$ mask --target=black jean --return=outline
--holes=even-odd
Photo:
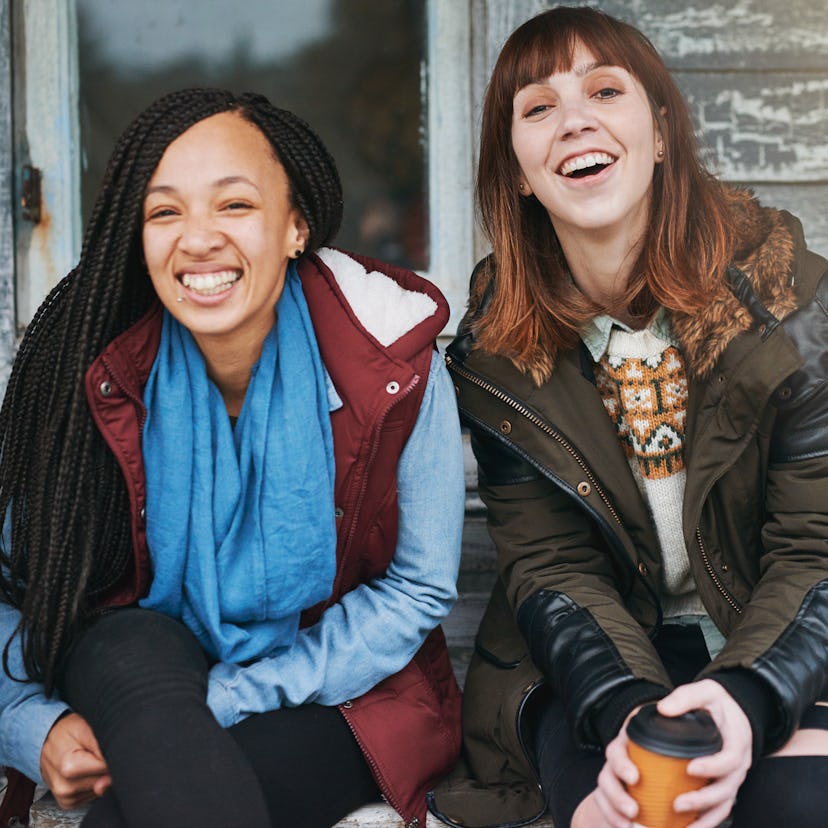
[[[740,789],[732,816],[732,828],[781,828],[786,825],[801,828],[824,828],[828,823],[828,801],[824,793],[828,788],[828,758],[820,756],[763,758],[752,767]],[[539,774],[548,809],[556,828],[569,828],[572,816],[580,802],[596,787],[598,775],[604,763],[603,754],[581,749],[574,740],[561,700],[550,695],[536,712],[531,726]],[[701,632],[696,626],[665,626],[661,637],[654,642],[674,685],[690,682],[710,660]],[[828,729],[828,708],[817,707],[807,713],[801,726]]]
[[[101,617],[78,637],[62,663],[58,685],[64,700],[91,724],[114,781],[110,791],[94,803],[83,823],[84,828],[137,828],[191,825],[205,828],[243,825],[252,828],[328,828],[349,812],[381,796],[346,721],[336,708],[312,705],[257,714],[226,730],[219,726],[206,704],[208,662],[195,637],[180,623],[160,614],[140,609],[122,609]]]

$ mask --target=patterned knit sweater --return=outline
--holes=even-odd
[[[686,614],[701,614],[705,612],[694,585],[682,531],[682,508],[685,485],[684,445],[687,402],[687,381],[684,361],[678,349],[648,329],[632,332],[613,327],[606,351],[596,366],[596,381],[606,409],[615,427],[637,484],[649,508],[661,549],[663,565],[662,598],[665,618]]]

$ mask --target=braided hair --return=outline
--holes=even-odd
[[[235,112],[259,128],[269,141],[290,182],[292,203],[300,209],[309,227],[308,252],[328,243],[338,231],[342,214],[342,192],[336,165],[318,136],[298,116],[274,106],[264,96],[251,93],[237,95],[217,89],[187,89],[163,96],[135,119],[116,144],[86,230],[79,263],[50,293],[29,324],[14,363],[0,414],[0,515],[6,517],[0,549],[0,599],[19,609],[23,664],[27,675],[14,678],[42,681],[51,692],[57,664],[67,645],[95,607],[96,600],[124,576],[133,555],[129,498],[121,471],[94,424],[85,397],[84,376],[91,363],[111,341],[137,321],[152,305],[156,297],[142,256],[140,236],[144,192],[169,143],[199,121],[222,112]],[[9,676],[9,641],[3,652],[3,666]]]

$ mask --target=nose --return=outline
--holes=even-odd
[[[588,101],[578,95],[560,102],[561,114],[559,125],[562,137],[574,137],[584,132],[591,131],[596,128],[597,123]]]
[[[179,241],[179,248],[189,255],[196,257],[202,257],[221,247],[224,242],[224,236],[211,220],[209,216],[189,215],[185,221]]]

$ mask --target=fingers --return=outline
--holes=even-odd
[[[665,715],[675,716],[700,708],[707,711],[718,726],[722,739],[722,749],[717,753],[692,760],[687,767],[688,775],[709,778],[712,782],[698,790],[677,796],[675,807],[678,812],[699,812],[699,816],[690,828],[716,828],[730,813],[738,791],[745,778],[750,765],[753,739],[749,720],[739,705],[719,683],[711,680],[703,680],[678,687],[658,703],[658,711]]]
[[[40,770],[43,778],[61,808],[68,809],[98,797],[97,789],[103,792],[111,784],[106,763],[101,754],[97,741],[87,723],[78,714],[70,713],[57,721],[50,730],[41,752]]]
[[[624,728],[609,744],[605,753],[606,761],[599,774],[595,798],[595,802],[604,820],[613,828],[628,828],[638,811],[638,805],[628,792],[626,787],[638,781],[639,775],[638,769],[630,759],[626,749],[628,742]]]
[[[628,793],[622,782],[613,772],[610,766],[607,762],[599,773],[598,786],[595,792],[596,802],[604,819],[614,828],[629,828],[631,821],[638,813],[638,804]]]
[[[107,773],[98,777],[93,784],[93,791],[96,797],[101,797],[112,785],[112,779]]]

